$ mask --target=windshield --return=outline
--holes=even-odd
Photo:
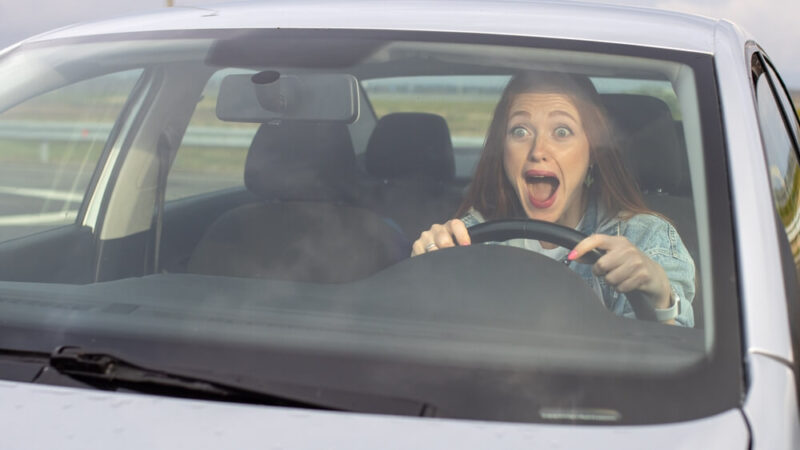
[[[266,386],[420,402],[427,415],[528,422],[653,423],[705,416],[736,405],[741,381],[734,305],[731,227],[711,58],[671,51],[535,40],[500,42],[479,36],[293,31],[141,34],[26,45],[0,58],[0,305],[4,351],[50,353],[63,345],[109,354],[138,365],[255,389]]]

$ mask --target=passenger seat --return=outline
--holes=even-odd
[[[328,283],[346,282],[363,278],[407,257],[410,252],[410,242],[382,217],[360,205],[354,151],[346,125],[340,123],[284,121],[262,124],[254,138],[247,156],[244,178],[246,188],[258,197],[258,202],[241,206],[225,213],[211,225],[190,257],[187,271],[201,274],[265,278]]]

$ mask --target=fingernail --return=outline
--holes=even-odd
[[[573,250],[568,254],[567,259],[571,261],[577,258],[577,252],[574,250]]]

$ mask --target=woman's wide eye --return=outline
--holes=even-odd
[[[529,133],[525,128],[518,126],[511,128],[510,133],[514,138],[523,138],[528,137]]]
[[[554,135],[559,138],[565,138],[570,136],[573,134],[571,130],[567,127],[559,127],[554,130]]]

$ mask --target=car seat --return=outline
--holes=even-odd
[[[462,188],[454,183],[455,165],[450,131],[444,118],[435,114],[419,113],[394,113],[383,116],[378,122],[369,139],[365,154],[365,165],[367,173],[373,181],[373,208],[394,220],[412,241],[433,224],[443,222],[453,218],[462,196]]]
[[[258,202],[240,206],[223,214],[209,228],[191,255],[187,268],[188,272],[206,274],[323,282],[345,282],[365,277],[410,255],[410,244],[399,231],[379,215],[360,206],[354,151],[346,125],[338,123],[289,121],[262,124],[254,137],[247,156],[244,177],[245,187],[259,198]]]
[[[681,125],[674,120],[667,104],[662,100],[652,96],[633,94],[602,94],[601,99],[606,109],[629,171],[634,175],[648,207],[669,219],[675,227],[693,259],[698,262],[698,247],[696,221],[685,141],[683,137]],[[699,276],[696,280],[697,288],[693,305],[696,326],[701,326],[703,319],[703,307],[700,295],[700,281]]]
[[[663,100],[651,96],[632,94],[603,94],[601,98],[608,113],[616,136],[629,169],[634,176],[648,206],[671,220],[678,231],[693,258],[697,258],[697,239],[696,224],[686,148],[682,134],[677,133],[680,127],[673,119],[668,106]]]

